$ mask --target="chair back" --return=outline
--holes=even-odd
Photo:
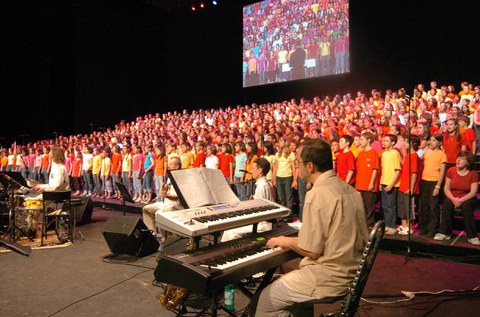
[[[43,194],[43,199],[44,201],[63,202],[71,199],[71,191],[45,191],[41,194]]]
[[[369,276],[370,272],[372,268],[380,245],[383,239],[385,228],[385,222],[379,220],[375,225],[371,231],[358,268],[355,277],[348,290],[348,292],[341,305],[340,316],[344,316],[353,317],[356,313],[359,303],[361,297]]]

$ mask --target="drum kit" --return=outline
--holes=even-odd
[[[22,186],[20,188],[6,178],[0,178],[0,231],[3,231],[3,237],[6,238],[14,242],[20,239],[20,237],[25,236],[32,241],[34,234],[32,222],[37,220],[36,219],[43,209],[43,203],[42,194],[38,195],[34,191],[29,192],[28,187]],[[25,185],[30,185],[28,180]]]

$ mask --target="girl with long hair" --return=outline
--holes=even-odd
[[[295,156],[291,151],[289,142],[283,137],[279,139],[279,146],[280,150],[276,155],[276,161],[273,168],[272,184],[276,187],[277,191],[278,198],[280,201],[280,203],[290,209],[292,209],[293,191],[293,187],[297,187],[296,183],[295,162]]]
[[[272,167],[274,166],[276,160],[275,157],[275,150],[272,142],[268,141],[263,142],[263,153],[262,157],[263,157],[269,162]],[[272,181],[273,173],[272,168],[265,176],[267,180]]]
[[[244,169],[245,164],[247,159],[246,148],[245,144],[242,142],[235,142],[235,174],[234,172],[235,179],[235,185],[238,196],[240,200],[247,200],[245,192],[244,182],[243,178],[244,174],[241,170]]]
[[[457,155],[461,150],[467,150],[466,142],[465,137],[460,134],[458,122],[456,119],[450,118],[445,121],[445,132],[443,135],[443,149],[447,157],[446,171],[449,167],[455,166]]]
[[[244,170],[247,171],[243,173],[243,179],[246,183],[246,197],[249,198],[253,195],[254,191],[253,190],[253,185],[254,181],[251,173],[253,165],[253,164],[258,158],[258,151],[257,144],[254,142],[249,142],[246,146],[247,155],[247,159],[244,166]]]
[[[219,162],[219,168],[222,172],[227,182],[227,183],[232,184],[234,183],[234,159],[232,155],[232,148],[230,144],[229,143],[225,143],[221,145],[221,152],[218,156]]]

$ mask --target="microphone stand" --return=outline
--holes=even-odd
[[[409,145],[407,156],[408,163],[408,184],[409,188],[408,207],[407,220],[408,226],[407,233],[408,231],[407,253],[404,260],[405,265],[409,260],[412,255],[411,247],[412,241],[411,233],[413,229],[413,226],[411,222],[412,218],[413,210],[413,204],[412,200],[414,199],[414,193],[410,191],[411,185],[411,153],[412,149],[411,144],[411,129],[410,122],[411,124],[410,112],[408,116],[408,121],[407,138]]]
[[[162,186],[167,181],[166,177],[167,173],[166,172],[168,167],[167,160],[168,156],[166,152],[166,146],[165,141],[166,143],[165,135],[163,132],[162,137],[162,144],[164,159],[163,163],[164,167],[164,175],[162,175]],[[159,188],[156,193],[157,198],[157,202],[162,202],[165,200],[160,195],[161,188]]]
[[[103,200],[102,209],[105,210],[111,210],[110,208],[106,206],[106,187],[107,177],[109,176],[103,176]]]
[[[52,132],[54,136],[56,146],[57,144],[58,146],[58,137],[60,134],[61,136],[63,132],[59,132],[55,131],[53,132]]]

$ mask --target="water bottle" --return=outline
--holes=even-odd
[[[68,241],[69,239],[69,227],[70,223],[69,221],[64,221],[64,241]],[[66,219],[68,220],[68,218]]]
[[[224,291],[224,305],[225,309],[232,311],[234,310],[234,303],[235,285],[233,284],[228,284],[230,285],[226,285]]]
[[[65,221],[63,217],[61,217],[60,219],[59,217],[58,228],[58,237],[61,243],[66,241],[66,234]]]

